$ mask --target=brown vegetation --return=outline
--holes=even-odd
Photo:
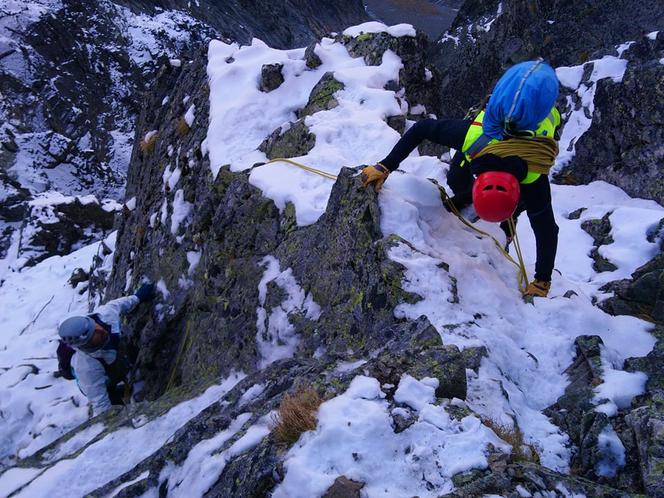
[[[148,155],[154,152],[158,138],[158,133],[151,133],[153,134],[146,134],[146,137],[150,135],[148,139],[144,138],[139,145],[141,151],[143,155]]]
[[[272,417],[272,431],[277,441],[282,443],[291,444],[297,441],[302,433],[316,428],[317,423],[316,414],[319,407],[322,401],[317,392],[311,386],[299,385],[293,394],[286,393],[282,400],[277,413]]]
[[[530,462],[540,464],[540,457],[534,445],[525,443],[523,433],[516,423],[514,427],[508,427],[498,423],[492,419],[484,418],[482,420],[484,425],[488,427],[501,439],[512,446],[512,460],[516,462]]]
[[[189,133],[190,129],[190,128],[187,122],[184,118],[185,117],[180,117],[177,122],[176,127],[176,132],[179,137],[183,137]]]

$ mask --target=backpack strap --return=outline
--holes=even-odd
[[[472,159],[484,149],[493,139],[489,136],[483,133],[482,133],[464,153]]]

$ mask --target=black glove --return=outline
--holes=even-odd
[[[155,286],[151,283],[147,283],[149,284],[144,284],[136,291],[135,296],[138,297],[141,303],[153,300],[155,297]]]

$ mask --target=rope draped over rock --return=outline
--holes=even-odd
[[[509,156],[518,156],[527,162],[528,171],[547,175],[554,163],[559,151],[558,143],[553,138],[540,136],[541,137],[516,138],[512,138],[494,143],[487,146],[478,153],[476,158],[486,154],[493,154],[501,158]]]

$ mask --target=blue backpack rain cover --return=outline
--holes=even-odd
[[[496,85],[487,104],[483,125],[483,133],[493,138],[503,139],[505,130],[536,130],[540,122],[545,119],[553,107],[558,96],[559,88],[559,83],[554,70],[541,60],[518,63],[505,72]]]

